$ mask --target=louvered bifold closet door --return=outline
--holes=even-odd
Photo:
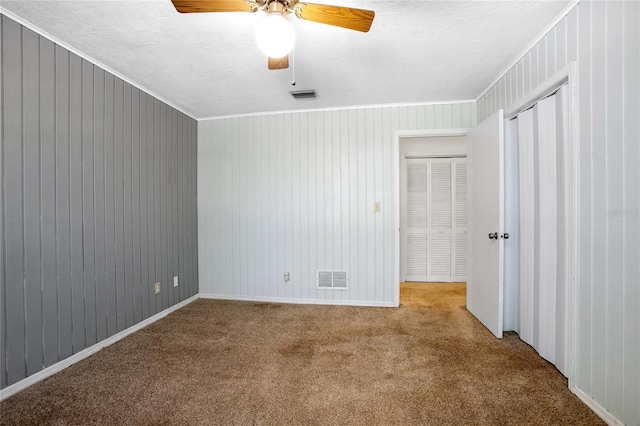
[[[454,183],[453,187],[454,193],[454,237],[453,264],[454,268],[453,275],[453,280],[459,282],[467,281],[468,232],[467,225],[468,219],[467,196],[467,158],[456,158],[453,160],[454,176]]]
[[[430,194],[428,208],[430,215],[429,231],[430,237],[430,244],[428,248],[428,281],[452,281],[453,253],[453,226],[452,167],[453,163],[451,158],[430,159]]]
[[[424,159],[407,159],[407,198],[406,221],[406,277],[406,281],[427,281],[428,237],[428,225],[429,221],[428,206],[428,161]]]
[[[407,160],[406,257],[406,280],[438,282],[466,281],[467,277],[467,164],[465,158],[421,158]]]

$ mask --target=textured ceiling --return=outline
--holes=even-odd
[[[259,52],[254,39],[254,28],[264,13],[178,14],[169,0],[123,1],[11,1],[3,0],[1,4],[5,11],[40,29],[196,118],[259,112],[358,105],[423,102],[474,99],[567,5],[570,1],[454,1],[320,0],[315,2],[375,10],[376,16],[369,34],[299,20],[289,16],[296,32],[295,63],[295,88],[291,85],[293,69],[268,71],[266,58]],[[289,94],[290,90],[315,89],[319,96],[315,99],[294,100]]]

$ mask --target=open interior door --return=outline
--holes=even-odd
[[[504,232],[504,137],[503,110],[499,110],[469,132],[467,136],[469,185],[469,272],[467,286],[467,309],[498,338],[502,338],[503,326],[503,287],[504,239],[509,237]]]

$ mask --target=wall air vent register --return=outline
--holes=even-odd
[[[319,270],[317,274],[318,286],[319,289],[329,289],[344,290],[348,289],[348,285],[347,274],[345,271],[335,271]]]

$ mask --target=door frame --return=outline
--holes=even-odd
[[[392,168],[394,195],[394,219],[395,233],[394,242],[394,269],[393,274],[395,282],[394,285],[394,306],[398,307],[400,303],[400,214],[401,216],[400,193],[401,189],[400,184],[400,140],[407,138],[431,138],[453,136],[465,136],[472,129],[468,128],[455,128],[451,129],[435,129],[413,130],[398,130],[394,131]],[[439,149],[434,155],[442,156],[443,152]],[[451,152],[451,155],[459,155],[458,152]]]

